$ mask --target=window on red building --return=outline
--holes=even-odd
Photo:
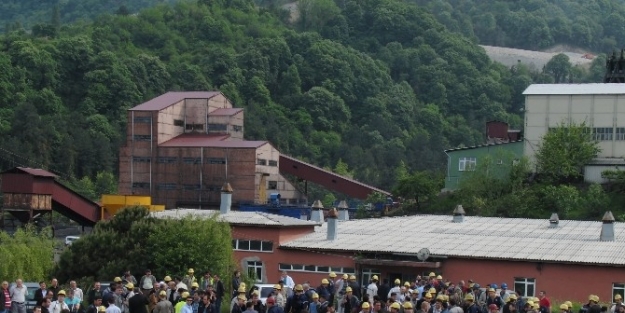
[[[248,275],[250,278],[254,278],[256,282],[262,282],[262,272],[263,266],[262,262],[258,261],[248,261],[247,263]]]
[[[535,278],[524,278],[516,277],[515,279],[514,288],[515,286],[515,291],[519,292],[520,295],[524,297],[533,297],[535,294],[535,284],[536,286]]]

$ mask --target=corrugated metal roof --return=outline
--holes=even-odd
[[[496,143],[498,142],[484,144],[475,146],[466,147],[462,147],[444,150],[446,152],[450,152],[462,150],[466,150],[480,148],[492,146],[499,146],[508,144],[517,143],[523,142],[523,140],[518,140],[516,141],[506,142],[502,142]]]
[[[231,116],[243,111],[243,108],[221,108],[209,113],[209,116]]]
[[[279,227],[302,226],[311,226],[320,225],[320,223],[313,221],[298,219],[290,217],[268,213],[256,212],[232,211],[226,214],[220,214],[220,212],[216,210],[182,209],[168,210],[157,212],[152,212],[151,215],[157,218],[176,218],[178,219],[186,217],[205,218],[210,218],[214,216],[221,220],[231,224],[242,225],[274,226]]]
[[[217,91],[194,91],[192,92],[168,92],[150,100],[132,108],[128,111],[159,111],[168,107],[185,99],[209,99],[213,97],[222,94]]]
[[[432,255],[457,257],[582,263],[612,265],[625,265],[625,223],[614,223],[616,241],[599,241],[602,222],[584,221],[560,220],[557,228],[551,228],[548,219],[499,218],[466,216],[463,223],[452,223],[452,216],[434,215],[417,215],[410,216],[343,221],[339,221],[337,239],[333,241],[327,240],[327,222],[313,233],[282,245],[291,248],[364,252],[381,252],[415,254],[422,248],[428,248]],[[408,240],[396,240],[399,238],[411,238]]]
[[[169,140],[159,145],[161,147],[205,147],[228,148],[257,148],[269,143],[266,141],[257,141],[235,140],[226,140],[230,135],[219,135],[197,134],[183,134]]]
[[[57,175],[42,169],[38,169],[23,167],[16,167],[17,170],[24,172],[33,176],[40,177],[50,177],[54,178],[58,176]]]
[[[526,88],[522,95],[579,95],[602,94],[625,94],[625,84],[609,83],[594,83],[592,84],[533,84]]]

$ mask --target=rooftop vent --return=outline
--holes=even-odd
[[[221,194],[220,213],[222,214],[226,214],[230,212],[231,211],[232,201],[232,194],[233,190],[229,183],[225,183],[222,188],[221,190]]]
[[[550,226],[551,227],[557,227],[559,223],[559,217],[557,213],[552,213],[551,217],[549,218]]]
[[[602,219],[602,223],[603,222],[600,236],[600,240],[603,241],[614,241],[615,239],[614,228],[614,222],[615,220],[613,215],[611,211],[607,211],[604,215]]]
[[[451,220],[455,223],[462,223],[464,220],[465,212],[462,205],[458,205],[454,208],[453,213],[453,220]]]
[[[327,226],[327,240],[336,240],[337,238],[337,226],[338,222],[337,220],[338,214],[337,209],[333,208],[329,211],[328,215]]]
[[[341,200],[343,201],[340,201],[338,206],[339,212],[339,220],[345,220],[343,221],[349,220],[348,206],[345,200]]]
[[[322,213],[323,205],[320,200],[315,200],[317,201],[314,201],[311,207],[312,208],[311,215],[311,220],[318,222],[323,222],[323,217]]]

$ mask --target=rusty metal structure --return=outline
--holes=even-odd
[[[617,56],[615,51],[606,61],[606,73],[603,82],[606,83],[625,83],[625,49],[621,49],[620,56]]]
[[[16,167],[2,173],[2,182],[0,189],[4,196],[3,203],[0,208],[1,226],[4,226],[4,213],[8,212],[24,224],[31,222],[35,216],[51,212],[55,211],[75,221],[83,226],[93,226],[102,218],[100,205],[80,195],[58,181],[56,175],[45,170],[22,167]]]

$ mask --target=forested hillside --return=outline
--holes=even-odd
[[[99,17],[92,23],[60,25],[55,18],[43,21],[29,33],[19,28],[2,37],[0,43],[0,154],[4,166],[21,164],[47,168],[62,174],[66,178],[80,179],[89,190],[108,190],[117,168],[117,154],[124,134],[126,109],[169,90],[222,90],[237,106],[246,108],[246,136],[250,139],[268,139],[283,152],[333,169],[342,159],[356,178],[390,190],[396,181],[395,174],[403,161],[409,170],[444,171],[446,161],[443,150],[452,146],[482,144],[485,121],[495,119],[507,121],[514,127],[521,126],[522,91],[531,83],[553,81],[553,72],[533,73],[523,66],[508,68],[490,61],[482,49],[465,36],[450,32],[422,7],[399,0],[369,0],[361,1],[300,0],[300,20],[290,25],[287,13],[277,8],[259,9],[249,0],[202,1],[156,6],[131,16],[123,12]],[[594,71],[604,66],[598,61]]]
[[[543,49],[558,44],[566,44],[601,53],[605,53],[625,47],[625,0],[599,0],[595,1],[573,0],[519,0],[513,1],[491,0],[415,0],[416,3],[428,9],[443,24],[451,31],[462,33],[468,38],[476,38],[480,44],[530,49]]]
[[[136,13],[141,9],[163,3],[172,3],[177,0],[69,0],[4,0],[0,2],[0,32],[5,32],[17,28],[24,27],[29,29],[35,25],[52,20],[58,23],[68,23],[80,20],[91,20],[102,14],[116,12],[126,14],[131,14]]]

